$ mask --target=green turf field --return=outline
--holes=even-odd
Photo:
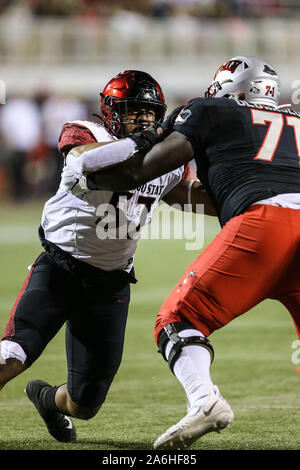
[[[139,283],[132,288],[132,296],[123,361],[103,407],[97,416],[90,421],[74,420],[79,440],[76,444],[59,444],[49,436],[41,419],[25,395],[23,390],[29,380],[39,378],[58,385],[66,381],[66,367],[63,331],[49,344],[41,358],[27,371],[5,387],[0,394],[0,449],[43,449],[110,450],[151,449],[154,440],[171,425],[183,417],[186,412],[185,394],[165,363],[157,352],[152,335],[155,316],[162,302],[189,263],[196,257],[196,251],[184,251],[185,240],[141,240],[137,253],[135,266]],[[296,366],[292,362],[292,342],[297,339],[293,324],[287,311],[279,304],[272,301],[266,301],[211,336],[216,355],[211,371],[212,378],[231,405],[236,415],[231,430],[225,430],[220,434],[210,433],[193,445],[192,449],[300,449],[299,429],[300,413],[300,374],[295,371]],[[0,325],[1,335],[14,300],[27,273],[27,268],[39,253],[40,247],[36,234],[43,203],[19,206],[1,206],[0,245],[1,274],[0,289]],[[207,244],[218,230],[218,226],[212,217],[205,221]]]

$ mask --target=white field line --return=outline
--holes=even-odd
[[[271,405],[264,404],[260,405],[234,405],[234,412],[251,412],[256,410],[260,410],[285,409],[295,410],[295,405]],[[4,401],[0,402],[0,409],[13,409],[32,406],[32,405],[28,399],[22,400],[20,399],[11,401],[9,400],[5,402]],[[136,409],[136,404],[132,403],[120,402],[111,403],[106,403],[106,408],[116,408],[121,406],[123,407]],[[170,404],[164,403],[161,405],[165,411],[174,411],[174,406],[179,406],[175,404]],[[157,409],[157,404],[153,405],[147,402],[147,407],[150,408],[151,406]]]
[[[144,288],[139,291],[135,291],[135,288],[132,289],[131,296],[130,311],[138,314],[138,310],[142,308],[145,305],[153,304],[153,318],[146,319],[135,316],[134,321],[129,327],[133,329],[147,328],[154,318],[161,305],[171,291],[173,286],[165,286],[167,287],[153,288]],[[294,331],[293,325],[288,315],[286,315],[284,310],[282,320],[276,320],[272,319],[272,315],[262,318],[257,318],[257,314],[253,320],[251,317],[251,312],[246,313],[245,315],[227,325],[224,329],[243,329],[251,327],[255,327],[277,329]],[[0,296],[0,311],[9,313],[18,294],[18,289],[16,289],[15,296]],[[271,327],[270,325],[271,319],[272,320]]]
[[[269,354],[259,355],[253,354],[252,355],[250,351],[248,355],[244,354],[242,356],[239,352],[239,360],[245,362],[243,361],[258,362],[286,362],[290,360],[286,355],[282,354]],[[148,360],[153,366],[153,359],[157,359],[158,355],[156,357],[156,348],[153,339],[153,350],[149,353],[141,353],[143,354],[131,353],[125,351],[124,356],[124,362],[143,362],[146,367]],[[40,360],[40,361],[54,361],[52,362],[58,361],[65,360],[65,352],[62,348],[61,354],[45,353]],[[237,355],[223,354],[218,360],[219,364],[223,361],[232,361],[236,363],[237,359]]]
[[[244,412],[263,409],[291,409],[295,410],[295,406],[291,405],[269,405],[245,405],[235,406],[234,409],[235,413],[237,411]],[[136,404],[132,403],[127,403],[119,402],[117,403],[107,403],[105,407],[120,407],[120,405],[124,406],[127,408],[136,408]],[[166,411],[170,411],[174,412],[174,408],[178,407],[178,405],[174,403],[170,404],[166,403],[159,405]],[[148,410],[151,406],[152,407],[157,410],[157,402],[155,405],[147,403]],[[178,420],[180,417],[178,415]],[[7,405],[8,408],[8,402]]]
[[[35,242],[39,242],[38,235],[38,226],[31,224],[26,224],[2,225],[1,223],[0,230],[0,245],[10,245],[18,243],[27,244],[31,244]]]
[[[38,224],[34,223],[26,223],[20,224],[16,223],[12,224],[0,224],[0,245],[11,245],[16,243],[31,244],[35,242],[39,242],[38,235]],[[170,231],[171,236],[170,239],[174,239],[174,227],[169,227],[164,221],[163,217],[154,217],[151,224],[151,234],[160,234],[159,239],[164,239]],[[219,227],[215,219],[211,217],[204,219],[204,230],[205,242],[210,240],[219,232]],[[192,239],[195,227],[191,226],[182,231],[182,236],[180,239],[185,239],[184,234],[187,237],[187,241]],[[149,234],[149,238],[142,238],[142,242],[151,242],[151,238]],[[146,231],[147,227],[145,227]]]

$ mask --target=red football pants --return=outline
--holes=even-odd
[[[175,321],[187,321],[191,323],[206,336],[225,325],[267,298],[279,300],[289,311],[293,318],[299,338],[300,336],[300,210],[289,209],[275,206],[263,205],[256,205],[251,207],[244,213],[231,219],[194,262],[186,269],[185,273],[163,304],[156,320],[154,335],[157,344],[159,334],[164,326]]]

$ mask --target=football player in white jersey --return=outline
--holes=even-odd
[[[108,83],[101,94],[100,123],[85,121],[68,122],[64,124],[59,140],[59,148],[65,158],[60,187],[55,195],[45,204],[39,233],[44,250],[34,262],[13,307],[0,344],[0,389],[10,380],[32,365],[62,326],[66,323],[66,349],[68,368],[67,384],[54,387],[41,380],[35,380],[27,383],[26,392],[43,419],[50,434],[60,442],[76,441],[76,431],[70,417],[89,419],[95,416],[104,401],[121,361],[130,295],[130,283],[136,283],[133,267],[133,261],[141,226],[151,221],[152,214],[161,199],[171,204],[175,202],[186,204],[193,194],[197,194],[196,202],[208,202],[199,182],[189,182],[188,167],[183,166],[132,191],[117,193],[110,191],[89,190],[85,183],[85,175],[121,161],[125,145],[129,157],[139,151],[147,151],[145,135],[151,140],[154,136],[148,131],[143,130],[149,126],[157,126],[163,121],[166,108],[164,97],[159,85],[150,75],[139,71],[129,70],[119,74]],[[112,207],[125,223],[126,235],[121,237],[119,231],[114,232],[116,236],[103,237],[107,232],[107,207]],[[122,152],[118,152],[118,145],[108,145],[121,138]],[[139,139],[140,132],[146,134]]]

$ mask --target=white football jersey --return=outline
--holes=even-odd
[[[80,189],[78,182],[78,175],[74,174],[74,170],[66,163],[62,173],[61,183],[56,195],[45,203],[42,218],[42,224],[45,234],[45,238],[70,254],[75,258],[107,271],[116,270],[124,270],[128,272],[131,270],[138,240],[140,235],[139,227],[151,222],[153,212],[163,197],[181,181],[184,170],[183,166],[150,182],[149,182],[134,190],[121,193],[100,190],[94,191]],[[73,121],[74,124],[85,126],[91,131],[98,142],[115,141],[102,125],[87,121]],[[113,221],[112,214],[116,216]]]

